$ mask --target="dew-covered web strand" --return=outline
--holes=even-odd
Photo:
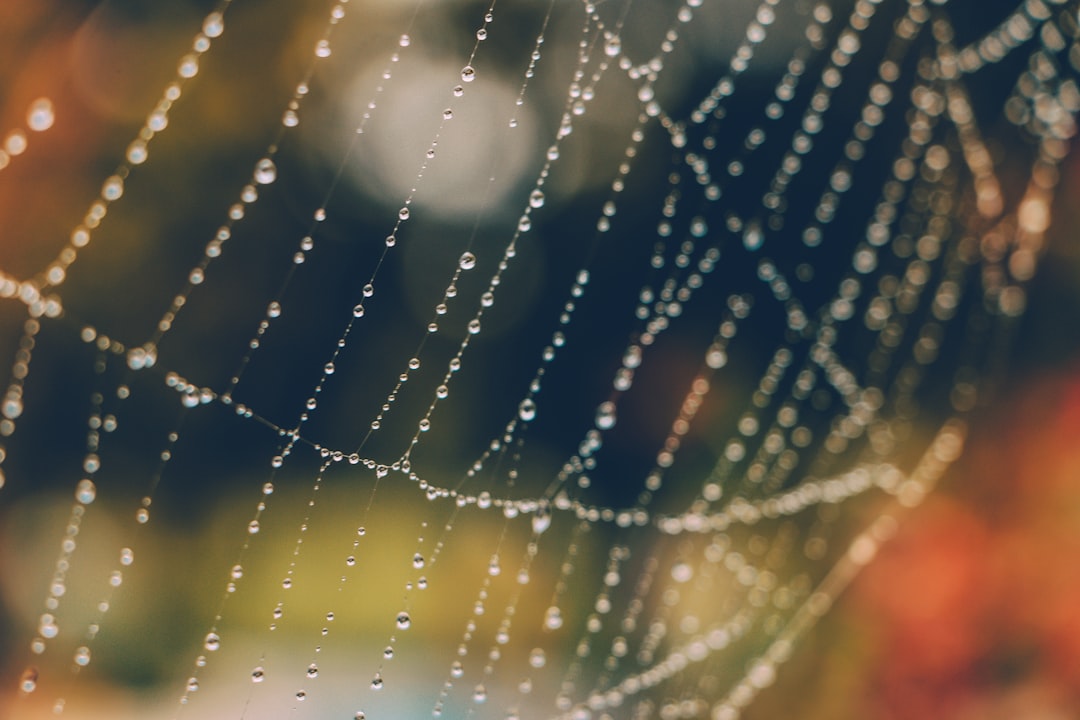
[[[201,29],[192,44],[193,50],[181,58],[176,75],[163,91],[162,96],[130,145],[125,159],[104,182],[98,198],[92,202],[83,220],[72,232],[67,245],[37,278],[21,281],[7,277],[1,289],[5,295],[17,297],[26,304],[29,318],[24,325],[19,344],[22,349],[13,363],[0,419],[0,435],[10,437],[15,431],[17,418],[21,415],[21,401],[25,379],[29,374],[32,349],[41,324],[37,318],[56,318],[62,314],[62,304],[58,295],[49,292],[62,285],[67,276],[67,270],[75,262],[79,250],[90,242],[92,231],[100,226],[111,204],[122,196],[124,182],[135,166],[145,161],[150,140],[166,128],[168,111],[180,96],[183,88],[197,73],[199,57],[210,49],[213,39],[219,38],[224,32],[224,16],[233,0],[221,0],[216,9],[204,17]],[[38,107],[32,106],[28,122],[45,130],[53,120],[51,104]],[[0,467],[5,455],[0,445]]]
[[[536,38],[518,95],[515,101],[515,106],[520,107],[524,105],[525,97],[530,80],[534,77],[537,66],[542,56],[541,48],[544,42],[545,36],[555,5],[555,0],[550,0],[539,32]],[[514,129],[519,125],[516,111],[509,121],[509,126]]]
[[[428,164],[434,155],[433,150],[437,146],[442,127],[442,123],[431,144],[431,148],[418,173],[416,182],[398,215],[398,219],[392,232],[389,237],[395,237],[398,230],[403,222],[408,219],[409,215],[408,208],[417,190],[420,181],[423,177]],[[334,362],[341,350],[344,346],[344,342],[348,334],[351,329],[353,320],[351,319],[331,356],[330,360],[325,365],[322,376],[311,397],[315,399],[322,390],[324,384],[328,377],[334,373]],[[299,425],[297,428],[287,434],[290,439],[280,454],[274,458],[272,465],[278,467],[283,464],[284,458],[288,456],[299,437]],[[323,457],[329,456],[334,460],[340,459],[340,453],[334,453],[323,450]],[[364,295],[370,297],[373,293],[373,285],[370,281],[365,287]],[[291,583],[291,575],[295,565],[295,561],[290,567],[284,582]],[[354,464],[359,461],[358,453],[355,452],[349,455],[349,461]],[[473,79],[473,73],[468,73],[463,70],[463,80],[470,81]],[[316,220],[320,221],[325,218],[325,210],[319,209],[322,211],[316,215]],[[315,411],[314,402],[310,399],[307,404],[310,411]],[[243,406],[238,406],[238,410],[243,414],[247,414],[250,412]],[[443,123],[450,119],[451,113],[444,113],[443,118]],[[251,521],[248,528],[257,527],[257,516],[256,519]],[[473,261],[471,260],[466,263],[464,256],[461,264],[470,267]],[[362,316],[363,312],[353,312],[353,319]],[[301,423],[309,417],[309,413],[304,413],[301,417]],[[475,47],[473,53],[470,57],[470,63],[469,67],[471,68],[471,63],[475,57]],[[373,278],[381,263],[381,259],[373,272]],[[368,503],[369,507],[374,498],[374,490]],[[459,267],[455,272],[455,279],[463,267]],[[485,23],[490,22],[490,12],[485,18]],[[259,511],[260,513],[265,504],[260,502]],[[265,325],[260,324],[260,330],[265,332]],[[374,428],[369,429],[366,437],[370,435],[371,430],[377,428],[377,424]],[[388,250],[394,243],[387,241]],[[187,694],[181,700],[182,704],[187,700]],[[404,46],[409,43],[403,40],[400,44]],[[216,634],[214,629],[211,629],[210,634]],[[252,351],[258,346],[253,343]],[[306,520],[302,527],[306,528]],[[233,379],[238,382],[238,376]],[[231,402],[231,397],[225,401]],[[384,473],[375,473],[378,475],[384,475]],[[197,674],[192,678],[197,680]],[[410,362],[410,369],[414,369],[411,364]],[[455,95],[460,95],[456,90]],[[189,688],[192,682],[189,681]],[[478,38],[478,42],[483,38]],[[466,255],[471,255],[471,253],[466,253]],[[371,292],[367,288],[372,288]],[[363,440],[360,444],[362,448]],[[316,491],[318,486],[317,480]]]
[[[158,327],[158,332],[153,341],[142,348],[136,348],[128,353],[128,364],[133,370],[153,365],[156,359],[156,340],[171,327],[171,322],[193,287],[200,283],[192,281],[197,273],[200,282],[206,265],[216,254],[208,249],[204,262],[194,270],[187,289],[174,303],[173,309],[166,313]],[[139,164],[145,161],[147,156],[146,144],[153,136],[152,128],[147,132],[145,127],[139,139],[130,146],[128,152],[128,165],[121,166],[121,172],[107,180],[102,192],[102,203],[95,204],[89,216],[95,216],[98,221],[104,216],[105,203],[118,199],[122,194],[122,180],[130,169],[130,165]],[[195,54],[183,57],[178,73],[182,79],[188,79],[197,73],[197,54],[209,50],[210,38],[220,36],[224,29],[222,12],[213,12],[204,19],[203,31],[194,42]],[[304,93],[299,91],[291,102],[278,133],[278,137],[271,145],[267,156],[256,165],[253,179],[260,184],[267,184],[276,178],[276,169],[269,157],[276,153],[277,145],[286,128],[296,125],[295,112],[299,107],[298,100]],[[169,106],[160,103],[148,121],[147,128],[156,122],[162,126],[157,131],[164,129],[164,116]],[[339,4],[332,10],[331,19],[324,34],[324,40],[328,38],[330,29],[344,16],[343,4]],[[220,618],[226,601],[236,585],[231,582],[227,589],[212,630],[207,636],[216,635],[216,623]],[[173,83],[166,92],[166,101],[175,100],[179,95],[179,83]],[[144,517],[153,494],[153,487],[144,499],[140,514]],[[80,657],[85,665],[89,660],[89,650],[84,647],[76,659],[78,665]],[[89,329],[90,337],[86,337],[88,330],[83,331],[84,340],[91,341],[103,339],[98,337],[96,331]],[[245,201],[253,201],[257,196],[250,185],[245,191]],[[89,236],[85,229],[79,228],[73,236],[73,243],[77,237],[88,240]],[[56,285],[63,281],[63,277],[54,273],[46,279]],[[228,227],[223,227],[218,236],[217,241],[220,249],[220,242],[227,238]],[[197,678],[194,674],[188,683],[189,693],[197,688]],[[257,527],[258,517],[265,505],[261,502],[255,518],[248,527]],[[327,53],[319,51],[325,44],[321,40],[316,49],[316,57],[325,57]],[[242,217],[242,212],[238,213],[234,211],[230,216],[230,223]],[[169,446],[175,443],[177,435],[175,431],[169,435]],[[161,474],[161,470],[155,475],[152,484],[156,486]],[[96,634],[97,622],[90,625],[93,630],[91,637]],[[201,657],[196,664],[199,668],[206,663]],[[310,78],[314,65],[307,71]],[[306,80],[298,88],[306,88]],[[222,6],[222,10],[230,3],[226,2]],[[73,253],[68,264],[74,261]],[[146,522],[137,515],[140,523]],[[186,693],[181,702],[186,702]],[[243,548],[246,550],[250,538]],[[221,237],[222,232],[226,234],[226,238]],[[164,453],[172,452],[167,448]],[[211,643],[207,641],[208,650]],[[117,577],[114,571],[113,578]]]
[[[251,177],[241,190],[239,200],[230,207],[225,221],[205,248],[202,258],[189,272],[187,286],[175,296],[171,305],[159,321],[155,331],[141,350],[156,355],[158,343],[170,329],[195,288],[205,282],[207,269],[223,253],[223,245],[230,239],[235,228],[247,214],[247,207],[257,202],[259,197],[259,187],[270,185],[278,179],[278,169],[274,161],[287,132],[299,125],[302,102],[310,91],[310,84],[321,61],[331,56],[330,42],[335,28],[346,15],[345,7],[349,0],[340,0],[331,9],[330,16],[316,43],[314,52],[289,100],[273,137],[260,158],[254,164]],[[324,196],[329,197],[338,181],[342,170],[340,166]],[[292,274],[283,281],[282,293]],[[137,364],[140,359],[137,355],[134,359]]]
[[[436,150],[446,124],[454,115],[451,107],[442,112],[442,118],[425,154],[412,186],[403,202],[393,226],[386,239],[385,247],[364,286],[362,295],[365,300],[375,295],[375,280],[389,250],[396,245],[398,235],[403,225],[411,216],[410,208],[426,173],[437,154]],[[322,377],[307,403],[310,410],[314,410],[317,399],[329,377],[334,372],[336,359],[344,348],[357,319],[363,317],[366,311],[362,300],[355,305],[351,317],[340,336],[329,360],[325,363]],[[468,61],[461,74],[463,82],[472,82],[475,78],[475,71],[472,66],[481,41],[486,37],[486,30],[483,38],[478,37]],[[260,324],[257,336],[253,339],[252,352],[258,347],[258,335],[266,331],[268,325],[264,319]],[[285,448],[282,455],[287,455],[291,450],[299,431],[299,425],[290,433],[293,439]],[[230,385],[230,393],[225,396],[227,402],[231,402],[231,390],[239,381],[240,373],[236,373]],[[407,33],[402,35],[399,44],[403,47],[410,46],[411,40]],[[457,98],[464,95],[464,88],[459,85],[453,88],[452,95]],[[325,220],[325,207],[316,212],[316,221]],[[490,23],[492,8],[485,15],[483,28]],[[348,158],[344,158],[339,166],[338,175],[346,167]],[[241,370],[246,366],[252,353],[248,353],[242,361]],[[373,430],[379,429],[376,425],[369,429],[361,447]],[[306,413],[301,416],[300,424],[306,422],[310,415]],[[396,62],[398,56],[396,52],[392,60]],[[297,259],[301,261],[301,253],[297,253]],[[380,84],[378,92],[383,90]]]
[[[31,643],[31,653],[39,656],[45,653],[50,640],[59,636],[59,626],[56,617],[67,589],[66,580],[77,546],[77,538],[82,521],[97,496],[97,484],[94,479],[101,466],[98,452],[100,441],[98,429],[94,427],[94,418],[102,423],[104,398],[99,387],[95,387],[90,398],[89,427],[86,433],[86,449],[78,482],[73,493],[75,501],[70,509],[59,556],[54,564],[54,571],[43,606],[45,613],[39,617],[38,635]],[[89,655],[84,646],[77,653],[76,667],[87,665]],[[103,356],[99,355],[96,371],[98,385],[104,372]],[[35,688],[24,686],[23,690],[29,692]],[[77,662],[85,656],[87,662]]]
[[[30,146],[30,137],[25,130],[38,135],[48,130],[55,124],[56,114],[52,100],[47,97],[40,97],[31,102],[26,111],[26,130],[20,127],[14,128],[8,131],[0,144],[0,171],[6,169],[12,162],[14,157],[24,154]]]

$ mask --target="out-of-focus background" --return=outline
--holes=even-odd
[[[0,520],[0,717],[49,717],[61,692],[75,717],[171,717],[204,633],[223,602],[228,633],[199,690],[197,717],[287,713],[285,706],[249,694],[251,670],[266,657],[267,684],[291,695],[300,684],[284,668],[318,656],[324,683],[341,689],[331,701],[311,696],[308,712],[350,718],[391,635],[396,658],[385,660],[388,684],[398,661],[418,683],[406,704],[367,703],[368,717],[427,717],[452,653],[475,601],[492,548],[504,541],[506,574],[525,550],[526,535],[506,535],[501,520],[467,507],[432,573],[432,593],[409,595],[415,627],[401,633],[392,626],[411,572],[396,560],[441,535],[447,507],[418,502],[415,487],[387,484],[371,511],[367,483],[333,465],[314,509],[307,508],[318,458],[299,452],[275,478],[273,502],[243,567],[249,582],[223,601],[221,588],[282,437],[215,404],[190,414],[155,494],[150,525],[134,529],[131,519],[181,411],[180,397],[161,380],[167,370],[214,389],[226,386],[322,203],[328,208],[310,257],[288,280],[281,316],[245,369],[235,397],[283,428],[293,422],[375,266],[378,290],[306,432],[333,447],[353,446],[423,338],[425,380],[434,380],[461,341],[470,313],[452,311],[429,338],[424,330],[463,249],[479,259],[458,285],[474,301],[497,265],[558,127],[584,13],[555,1],[538,65],[522,97],[523,75],[548,8],[545,2],[497,6],[462,102],[451,93],[486,7],[467,1],[420,5],[392,0],[351,0],[275,159],[277,171],[160,344],[157,374],[128,372],[122,358],[95,375],[95,350],[79,338],[85,325],[133,346],[148,338],[282,125],[282,115],[327,25],[331,3],[233,0],[221,39],[206,53],[149,152],[59,288],[65,314],[40,321],[16,433],[6,442]],[[1080,161],[1074,152],[1062,164],[1049,239],[1028,292],[1028,307],[990,362],[991,399],[971,416],[966,453],[809,635],[744,715],[749,718],[1068,718],[1080,715],[1080,575],[1074,567],[1080,547],[1080,248],[1073,237],[1080,218]],[[579,267],[592,257],[594,277],[569,335],[570,363],[552,367],[518,487],[522,496],[540,496],[607,396],[648,265],[669,172],[670,141],[653,120],[621,197],[612,234],[597,242],[594,228],[641,105],[630,77],[613,69],[561,148],[539,209],[451,394],[414,460],[434,485],[452,487],[516,410]],[[0,3],[0,7],[0,271],[16,280],[38,276],[59,256],[169,82],[213,3],[46,0]],[[688,309],[685,321],[659,344],[642,392],[628,397],[588,498],[600,505],[630,506],[730,293],[765,294],[753,260],[736,251]],[[101,625],[93,662],[72,682],[69,649],[29,657],[83,461],[91,394],[125,384],[134,391],[102,460],[105,471],[71,560],[61,645],[95,622],[114,556],[135,536],[138,553]],[[704,1],[656,85],[662,106],[681,117],[711,88],[756,10],[756,3]],[[738,331],[721,397],[687,440],[686,483],[658,501],[667,513],[687,504],[723,443],[708,428],[732,427],[780,336],[764,309]],[[730,135],[740,137],[784,70],[803,26],[778,21],[734,99]],[[575,646],[522,622],[501,662],[525,667],[532,647],[546,646],[549,659],[522,717],[545,717]],[[679,5],[649,0],[601,7],[609,23],[621,22],[622,52],[646,59]],[[316,652],[359,517],[375,546],[362,554],[365,576]],[[1023,61],[1010,59],[971,86],[989,136],[1005,127],[1000,106]],[[403,392],[385,431],[367,446],[373,457],[401,450],[381,437],[407,438],[431,395]],[[850,263],[850,244],[814,255],[815,272],[799,289],[823,301]],[[955,3],[955,27],[972,40],[996,26],[1017,3]],[[27,314],[21,299],[0,298],[0,370],[17,358]],[[540,553],[532,573],[548,584],[525,594],[516,614],[540,618],[564,556]],[[577,573],[600,577],[614,536],[602,525],[583,541]],[[266,630],[299,536],[304,550],[283,628]],[[1022,168],[1010,146],[997,145],[1007,185],[1022,185]],[[393,251],[380,261],[401,204],[416,195]],[[37,132],[29,113],[48,97],[56,120]],[[927,374],[946,389],[954,371],[948,355]],[[31,661],[41,674],[39,692],[17,691]],[[889,157],[870,157],[868,188],[878,187]],[[436,131],[440,151],[418,181],[419,166]],[[932,431],[939,410],[928,403],[917,438]],[[488,687],[494,697],[518,689],[516,676]],[[593,594],[566,599],[584,616]],[[638,533],[632,551],[647,554],[650,533]],[[492,590],[491,609],[506,603],[510,590]],[[371,661],[357,668],[353,652],[362,645]],[[553,529],[565,538],[574,523],[557,519]],[[834,3],[834,16],[846,17],[854,3]],[[296,529],[315,513],[310,536]],[[867,46],[892,33],[887,23]]]

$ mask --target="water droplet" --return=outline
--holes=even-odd
[[[25,693],[32,693],[36,688],[39,675],[38,669],[31,665],[24,670],[20,677],[19,688]]]
[[[217,38],[223,33],[224,27],[223,15],[219,12],[212,12],[205,17],[202,31],[208,38]]]
[[[328,39],[321,39],[316,43],[315,53],[317,57],[324,58],[331,56],[331,50]]]
[[[372,689],[377,691],[383,689],[384,683],[380,673],[376,673],[371,682],[371,689]]]
[[[477,260],[475,255],[470,252],[464,252],[459,259],[459,267],[464,270],[469,270],[474,268]]]
[[[102,187],[101,194],[102,198],[108,201],[114,201],[118,199],[123,195],[124,189],[124,181],[119,175],[112,175],[104,183]]]
[[[476,686],[474,690],[473,697],[473,702],[480,704],[486,702],[487,698],[487,692],[485,687],[481,684]]]
[[[145,162],[148,156],[148,151],[145,141],[140,139],[132,142],[128,147],[126,155],[128,161],[135,165]]]
[[[251,678],[253,683],[261,683],[265,678],[265,672],[263,667],[259,666],[254,668],[251,674]]]
[[[469,333],[474,335],[479,333],[481,329],[481,325],[479,319],[473,318],[468,324],[467,328]]]
[[[198,72],[198,57],[192,53],[182,58],[177,71],[180,77],[188,79],[194,77]]]
[[[399,39],[399,45],[402,47],[408,47],[411,42],[411,37],[407,34],[402,34]]]
[[[610,401],[606,401],[598,406],[595,424],[598,429],[605,430],[612,428],[616,423],[616,411],[614,403]]]
[[[519,403],[518,414],[520,419],[526,422],[532,421],[536,417],[537,408],[536,403],[530,398],[526,398]]]
[[[532,667],[538,669],[544,667],[546,663],[546,655],[543,649],[539,648],[534,648],[530,653],[529,658],[529,662]]]
[[[78,502],[84,505],[90,504],[95,500],[96,494],[96,485],[91,479],[82,479],[77,485],[75,495]]]
[[[604,50],[606,55],[610,57],[615,57],[619,55],[621,51],[621,41],[618,35],[609,38],[606,43]]]
[[[319,671],[317,666],[314,662],[307,667],[306,676],[313,679],[318,677]]]
[[[563,622],[560,609],[555,606],[550,606],[546,612],[545,617],[545,626],[547,629],[554,630],[559,628],[562,626]]]
[[[270,158],[262,158],[256,164],[253,176],[257,183],[265,185],[273,183],[276,179],[276,166]]]
[[[408,629],[411,625],[411,620],[410,615],[406,612],[402,612],[397,615],[396,622],[398,629]]]
[[[204,639],[204,646],[209,652],[217,651],[220,647],[220,638],[218,634],[214,632],[209,632]]]
[[[199,683],[197,677],[191,676],[187,682],[186,689],[189,693],[198,691],[199,687]]]
[[[306,692],[300,689],[295,696],[297,701],[302,702],[306,700]]]
[[[412,563],[414,568],[419,569],[424,567],[425,563],[424,557],[420,554],[416,553],[413,558]]]
[[[54,124],[55,118],[54,110],[52,102],[47,98],[39,98],[30,104],[27,114],[27,123],[30,130],[37,132],[41,132],[47,130]]]
[[[87,666],[90,662],[91,656],[89,648],[85,646],[81,646],[74,652],[74,660],[75,664],[81,667]]]
[[[535,189],[530,193],[529,203],[532,208],[539,208],[543,206],[545,201],[544,193],[540,189]]]
[[[467,65],[462,69],[461,74],[462,81],[467,82],[471,82],[475,80],[475,69],[471,65]]]
[[[550,527],[551,521],[551,513],[548,506],[545,502],[537,510],[533,516],[532,521],[533,532],[537,534],[543,533]]]

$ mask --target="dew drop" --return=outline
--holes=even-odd
[[[132,142],[128,147],[126,155],[128,161],[135,165],[145,162],[148,156],[146,142],[140,139]]]
[[[464,672],[464,667],[460,661],[454,661],[451,666],[450,675],[455,678],[459,678],[463,676]]]
[[[297,701],[302,702],[306,700],[306,692],[300,689],[295,696]]]
[[[546,663],[546,655],[543,649],[539,648],[534,648],[530,653],[529,658],[529,662],[532,667],[538,669],[544,667]]]
[[[621,42],[619,36],[615,35],[607,40],[604,50],[606,55],[610,57],[615,57],[619,55],[621,51]]]
[[[399,629],[408,629],[411,625],[411,618],[407,612],[402,612],[397,615],[396,624]]]
[[[414,568],[419,569],[425,567],[425,559],[420,553],[416,553],[413,558],[412,563]]]
[[[78,502],[84,505],[92,503],[96,496],[96,485],[91,479],[82,479],[77,485],[75,495]]]
[[[264,681],[265,677],[265,672],[263,667],[259,666],[254,668],[251,674],[251,679],[253,683],[260,683]]]
[[[31,103],[27,115],[27,123],[30,130],[37,132],[41,132],[50,128],[54,124],[55,118],[54,110],[52,102],[47,98],[39,98]]]
[[[87,666],[90,662],[91,656],[89,648],[85,646],[81,646],[75,650],[74,659],[75,664],[81,667]]]
[[[461,77],[463,82],[471,82],[475,80],[475,69],[471,65],[467,65],[462,69],[461,73]]]
[[[463,270],[469,270],[474,268],[476,264],[476,256],[470,252],[466,252],[459,258],[459,267]]]
[[[222,13],[218,12],[212,12],[205,17],[202,31],[208,38],[217,38],[223,33],[224,27],[224,22]]]
[[[518,408],[518,414],[521,420],[527,422],[531,421],[536,417],[537,409],[536,403],[530,398],[522,400]]]
[[[473,701],[478,704],[486,703],[487,697],[487,691],[483,684],[475,686],[477,687],[474,690],[473,697]]]
[[[313,679],[318,677],[319,671],[317,664],[313,663],[308,666],[308,668],[306,672],[306,676]]]
[[[539,534],[543,533],[550,527],[551,521],[551,514],[546,502],[534,513],[532,520],[532,528],[534,533]]]
[[[214,632],[209,632],[204,639],[204,646],[209,652],[217,651],[220,647],[220,638],[218,634]]]
[[[598,406],[595,424],[598,429],[605,430],[612,428],[616,423],[616,414],[614,402],[606,401]]]
[[[265,185],[273,183],[276,179],[276,166],[270,158],[262,158],[256,164],[254,172],[254,178],[257,183]]]
[[[383,689],[384,683],[380,673],[376,673],[371,682],[371,689],[377,691]]]
[[[181,78],[189,79],[195,76],[198,72],[198,57],[192,53],[182,58],[177,71]]]
[[[535,189],[530,193],[529,203],[532,208],[539,208],[543,206],[545,201],[544,193],[540,189]]]
[[[23,671],[20,677],[19,687],[22,692],[27,693],[31,693],[36,689],[39,672],[36,667],[30,666]]]
[[[108,178],[102,186],[101,195],[103,199],[110,201],[114,201],[118,199],[123,195],[124,189],[124,181],[119,175],[113,175]]]

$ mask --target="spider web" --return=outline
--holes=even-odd
[[[1043,250],[1079,101],[1076,3],[802,2],[385,4],[350,1],[321,8],[224,2],[201,13],[142,125],[116,121],[100,141],[111,168],[63,202],[64,241],[6,251],[0,287],[12,366],[0,418],[6,545],[41,539],[13,565],[29,600],[13,599],[9,711],[14,715],[259,717],[264,715],[737,718],[792,654],[799,640],[961,455],[969,415],[989,403]],[[80,122],[44,96],[24,106],[25,122],[5,135],[0,172],[24,185],[55,134]],[[79,37],[138,35],[148,28],[108,3],[88,14]]]

